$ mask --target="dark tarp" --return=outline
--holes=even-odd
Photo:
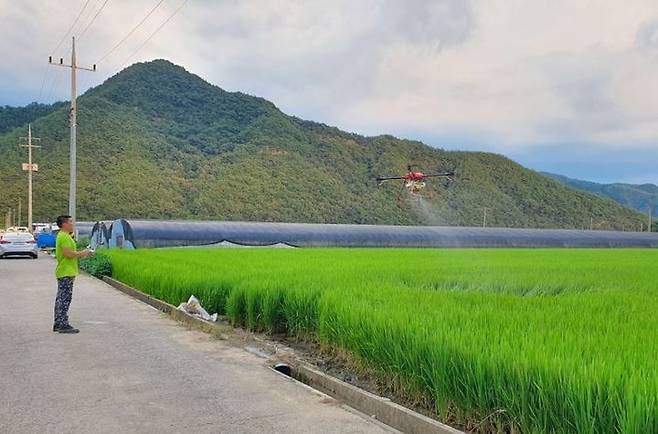
[[[111,227],[111,221],[100,221],[95,223],[91,232],[90,239],[90,246],[92,249],[108,247],[109,243]]]

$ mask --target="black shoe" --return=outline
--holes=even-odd
[[[54,331],[61,333],[68,334],[72,334],[79,333],[79,329],[77,329],[69,325],[63,325],[65,326],[54,327]]]

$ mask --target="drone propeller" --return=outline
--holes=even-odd
[[[380,184],[386,181],[393,180],[401,180],[406,178],[399,176],[392,176],[390,177],[377,177],[376,179]]]
[[[423,176],[428,177],[454,177],[456,173],[452,172],[443,172],[445,173],[426,174]]]
[[[450,181],[454,181],[455,173],[453,172],[446,172],[444,173],[428,174],[424,175],[425,178],[434,177],[443,177],[449,179]]]

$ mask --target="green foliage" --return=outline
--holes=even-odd
[[[64,106],[64,103],[60,102],[49,105],[48,104],[32,103],[24,107],[12,107],[8,106],[0,107],[0,134],[8,132],[34,121],[34,120],[47,115],[55,110]],[[20,135],[27,137],[27,133]]]
[[[83,236],[76,240],[76,246],[78,250],[80,249],[84,249],[88,247],[90,243],[90,237],[86,236]]]
[[[642,216],[615,203],[567,188],[496,154],[451,152],[390,136],[366,137],[286,115],[266,100],[236,92],[227,92],[162,59],[129,67],[78,99],[78,220],[128,218],[242,220],[336,223],[392,224],[481,225],[483,207],[487,207],[490,226],[562,228],[587,228],[593,215],[597,229],[633,228],[646,220]],[[42,115],[20,118],[32,122],[34,133],[44,140],[34,156],[41,170],[34,174],[34,221],[49,221],[66,210],[68,183],[68,110],[63,104],[50,106]],[[21,198],[27,203],[26,174],[19,169],[26,152],[16,146],[17,136],[26,134],[26,124],[6,123],[19,128],[0,135],[0,216]],[[408,163],[418,164],[425,171],[454,169],[460,174],[449,188],[433,179],[420,200],[403,193],[399,182],[377,187],[376,176],[403,172]]]
[[[108,276],[108,277],[112,275],[112,264],[109,258],[101,253],[98,253],[93,256],[88,258],[83,258],[79,260],[79,265],[81,269],[94,276],[98,278],[102,278],[104,276]]]
[[[541,173],[576,189],[591,193],[601,197],[608,198],[625,206],[646,214],[651,207],[653,215],[658,215],[658,186],[651,184],[643,184],[639,185],[618,183],[608,184],[603,184],[579,180],[566,177],[545,172]]]
[[[401,379],[406,386],[432,399],[442,419],[484,423],[478,428],[492,432],[573,433],[658,433],[658,373],[654,359],[658,349],[658,293],[656,289],[658,250],[500,249],[161,249],[133,251],[108,250],[115,278],[175,305],[195,294],[209,310],[227,314],[233,323],[259,330],[314,336],[327,343],[346,349],[377,369]]]

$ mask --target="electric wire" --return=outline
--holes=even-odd
[[[79,20],[85,10],[90,2],[90,0],[87,0],[75,19],[69,29],[62,38],[54,50],[52,50],[53,53],[57,51],[66,38],[71,32]]]
[[[93,23],[105,7],[109,0],[105,0],[98,11],[96,13],[91,20],[87,25],[82,31],[79,36],[79,38],[83,38],[82,37]]]
[[[54,89],[56,85],[61,77],[63,70],[61,70],[56,72],[55,76],[52,81],[50,87],[48,94],[46,98],[46,101],[50,101],[50,99],[53,94]]]
[[[54,53],[59,48],[66,38],[71,32],[77,23],[89,4],[90,0],[87,0],[84,4],[82,8],[67,31],[63,36],[55,48],[52,52]],[[49,69],[47,64],[45,67],[40,90],[39,95],[36,100],[38,102],[43,95],[43,93],[47,79]],[[54,79],[48,95],[52,94],[52,88],[56,79]],[[50,96],[48,96],[48,100]]]
[[[44,71],[41,86],[39,94],[36,100],[36,102],[39,102],[40,99],[43,94],[43,91],[45,86],[48,70],[48,65],[46,65]]]
[[[138,48],[122,62],[122,65],[125,66],[131,58],[135,56],[166,24],[184,7],[188,0],[184,0],[165,21],[160,24],[160,25]]]
[[[165,0],[160,0],[148,13],[135,27],[128,32],[129,33],[115,45],[104,55],[95,63],[99,64],[108,57],[120,46],[143,24],[164,1]]]

